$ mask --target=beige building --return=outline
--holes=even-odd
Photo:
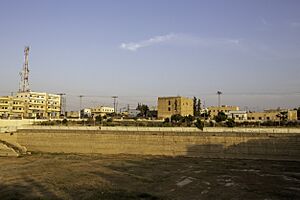
[[[69,118],[79,118],[79,111],[67,111],[66,113],[66,117]]]
[[[247,115],[248,120],[253,121],[279,121],[280,119],[277,115],[280,113],[278,112],[249,112]]]
[[[247,112],[245,111],[229,111],[227,115],[228,118],[230,119],[234,119],[236,121],[246,121],[247,119]]]
[[[179,97],[158,97],[158,117],[159,119],[170,118],[172,115],[179,114],[183,116],[193,115],[193,99],[184,97],[177,96]]]
[[[221,106],[214,106],[208,107],[208,111],[210,112],[210,116],[212,119],[216,116],[217,116],[219,112],[223,112],[227,115],[230,115],[230,112],[233,111],[239,111],[239,107],[237,106],[233,106],[223,105]]]
[[[288,120],[294,121],[298,120],[297,111],[298,110],[289,110],[288,113]]]
[[[53,94],[44,93],[36,92],[20,92],[13,96],[5,96],[0,97],[0,117],[5,118],[40,118],[44,119],[53,118],[59,118],[61,109],[61,100],[59,95]]]
[[[272,110],[266,110],[268,111],[260,112],[256,112],[248,113],[247,116],[248,120],[255,121],[279,121],[281,117],[277,116],[281,113],[279,112],[287,112],[287,120],[293,121],[297,120],[297,111],[295,110],[282,110],[278,111]]]
[[[98,106],[100,107],[90,108],[91,114],[91,115],[95,117],[98,116],[104,116],[108,114],[114,113],[115,112],[114,109],[115,108],[103,106]]]

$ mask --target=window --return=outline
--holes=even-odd
[[[169,99],[168,104],[169,105],[171,105],[171,101]]]
[[[172,108],[168,107],[168,111],[171,111],[171,109]]]
[[[263,117],[259,117],[259,120],[263,119],[261,118]]]

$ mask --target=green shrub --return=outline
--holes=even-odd
[[[196,123],[195,121],[195,126],[200,129],[203,130],[204,126],[204,122],[203,122],[199,119],[197,119]]]

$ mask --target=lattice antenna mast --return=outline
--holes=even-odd
[[[21,79],[20,84],[19,92],[28,92],[30,91],[29,86],[29,67],[28,62],[29,58],[28,60],[29,52],[29,46],[26,46],[24,50],[24,63],[23,67],[22,72],[20,72]]]

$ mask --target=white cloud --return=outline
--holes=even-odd
[[[168,35],[156,36],[147,40],[141,41],[139,42],[123,43],[120,45],[120,48],[132,51],[135,51],[141,48],[154,45],[155,44],[163,43],[170,40],[174,39],[177,36],[174,34],[166,34]]]
[[[150,46],[163,43],[170,42],[173,44],[175,44],[183,46],[192,46],[209,47],[234,45],[235,46],[240,44],[240,40],[238,39],[224,38],[205,38],[197,37],[189,35],[181,34],[166,34],[168,35],[156,36],[147,40],[145,40],[138,42],[122,43],[120,46],[121,50],[122,49],[133,51],[136,51],[141,48]]]

